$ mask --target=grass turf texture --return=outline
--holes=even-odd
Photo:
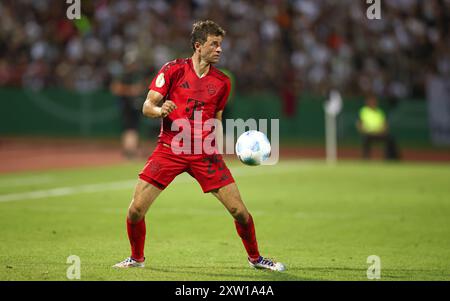
[[[0,176],[0,280],[66,280],[67,256],[74,254],[81,258],[81,280],[262,280],[266,281],[287,280],[367,280],[368,255],[378,255],[381,259],[381,280],[450,280],[450,170],[447,164],[389,164],[378,162],[343,162],[333,167],[319,161],[285,161],[275,166],[247,167],[237,162],[230,163],[230,167],[239,186],[246,205],[253,214],[261,253],[265,256],[273,257],[286,264],[288,270],[283,273],[254,270],[248,266],[244,248],[235,230],[231,217],[213,196],[202,193],[200,187],[186,174],[179,177],[160,196],[147,213],[146,269],[117,270],[110,267],[130,254],[126,233],[125,216],[132,193],[136,175],[144,163],[129,164],[99,168],[89,168],[33,173],[17,173]],[[55,196],[45,196],[51,192]]]

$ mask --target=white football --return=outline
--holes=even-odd
[[[250,130],[242,134],[238,139],[235,147],[236,153],[240,161],[247,165],[254,166],[260,165],[263,162],[269,158],[271,151],[271,146],[269,141],[266,135],[259,131],[254,130]]]

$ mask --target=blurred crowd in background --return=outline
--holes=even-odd
[[[211,19],[221,25],[227,32],[223,45],[223,56],[219,66],[230,70],[236,78],[236,88],[239,93],[267,90],[291,90],[295,93],[307,92],[319,94],[327,93],[330,88],[337,88],[347,95],[360,95],[366,92],[372,92],[382,96],[401,98],[413,97],[424,98],[426,75],[431,73],[450,76],[450,49],[449,44],[450,0],[397,0],[381,1],[381,20],[369,20],[366,15],[367,1],[343,0],[263,0],[221,0],[217,1],[199,0],[148,1],[142,0],[103,0],[81,1],[82,19],[71,21],[66,16],[67,5],[65,0],[1,0],[0,5],[0,86],[26,87],[36,89],[56,86],[81,91],[90,91],[107,88],[112,80],[123,72],[126,57],[133,53],[149,77],[166,62],[178,57],[189,57],[192,52],[189,37],[194,20]]]

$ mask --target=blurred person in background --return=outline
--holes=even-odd
[[[366,99],[366,104],[361,109],[359,113],[359,118],[357,122],[357,130],[361,133],[363,141],[362,148],[362,154],[364,159],[369,159],[370,157],[372,145],[375,142],[384,142],[384,150],[385,158],[389,160],[395,160],[399,159],[399,156],[395,140],[389,132],[389,126],[385,114],[382,109],[378,107],[378,101],[375,95],[369,95]]]
[[[140,68],[138,61],[138,56],[136,52],[131,51],[126,54],[124,60],[124,71],[116,78],[111,82],[111,92],[118,97],[118,101],[121,113],[122,125],[122,135],[121,140],[123,153],[126,158],[131,159],[138,157],[139,153],[139,128],[142,112],[142,108],[144,100],[144,94],[146,90],[145,79],[144,74]]]

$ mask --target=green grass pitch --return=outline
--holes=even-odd
[[[0,280],[67,280],[66,271],[70,266],[66,259],[71,255],[78,255],[81,261],[81,280],[251,280],[260,281],[295,280],[367,280],[367,256],[376,255],[381,258],[381,280],[450,280],[450,169],[448,164],[437,164],[362,162],[345,161],[331,167],[320,161],[283,161],[274,166],[247,167],[237,162],[229,163],[245,202],[254,218],[261,254],[284,262],[288,269],[282,273],[254,270],[247,265],[245,251],[235,231],[231,216],[213,196],[202,193],[199,185],[186,174],[180,176],[160,196],[147,214],[146,267],[142,269],[116,270],[110,267],[130,254],[126,233],[125,216],[135,183],[136,175],[144,163],[132,163],[115,166],[0,175]]]

